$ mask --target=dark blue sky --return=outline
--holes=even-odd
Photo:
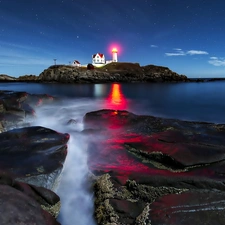
[[[103,0],[0,0],[0,73],[16,76],[27,74],[34,74],[39,75],[44,69],[53,64],[55,58],[58,64],[67,64],[76,59],[83,64],[90,63],[92,54],[99,52],[104,53],[107,59],[111,59],[110,48],[114,44],[119,48],[118,61],[138,62],[142,65],[152,64],[166,66],[176,72],[192,77],[225,77],[225,0],[219,0]]]

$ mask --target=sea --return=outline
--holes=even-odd
[[[33,94],[48,94],[61,99],[60,104],[49,105],[41,107],[36,110],[36,119],[31,125],[40,125],[62,132],[70,133],[71,137],[68,146],[68,155],[64,167],[60,184],[55,191],[61,197],[61,211],[58,220],[62,225],[78,224],[87,224],[91,225],[96,223],[93,217],[94,207],[94,198],[92,190],[87,181],[88,173],[86,146],[87,140],[83,137],[78,137],[77,132],[83,129],[82,118],[88,112],[103,109],[126,110],[138,115],[147,115],[191,121],[198,121],[225,124],[225,81],[214,81],[212,82],[163,83],[128,83],[96,84],[56,84],[50,83],[46,84],[40,83],[0,83],[0,90],[23,91]],[[75,123],[68,125],[68,121],[72,119]]]
[[[176,83],[145,83],[101,84],[56,84],[26,83],[0,83],[0,90],[25,91],[32,94],[46,94],[70,100],[80,108],[82,114],[92,110],[107,108],[126,110],[130,111],[139,115],[150,115],[168,118],[173,118],[192,121],[201,121],[219,123],[225,123],[225,81],[216,81],[212,82],[198,82]]]

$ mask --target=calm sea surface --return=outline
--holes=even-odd
[[[225,81],[218,82],[192,83],[173,83],[151,84],[153,83],[115,84],[53,84],[19,83],[0,83],[0,90],[24,91],[35,94],[42,94],[44,93],[68,99],[75,100],[73,102],[82,107],[82,112],[98,109],[107,108],[121,109],[128,110],[134,113],[158,116],[162,117],[182,119],[186,120],[203,121],[221,123],[225,123]]]
[[[84,136],[79,136],[77,132],[83,129],[82,119],[86,112],[102,109],[128,110],[139,115],[149,115],[193,121],[204,121],[218,123],[225,123],[225,80],[218,82],[192,83],[184,83],[142,84],[49,84],[23,83],[0,83],[0,90],[25,91],[32,94],[49,94],[63,99],[59,105],[49,105],[41,107],[36,110],[37,118],[31,125],[38,125],[48,127],[57,131],[70,133],[70,139],[68,145],[68,153],[64,167],[60,184],[57,190],[55,190],[61,199],[61,209],[58,221],[63,225],[69,225],[73,224],[80,225],[95,225],[96,223],[93,218],[94,206],[93,194],[87,182],[88,172],[87,158],[86,145],[87,141]],[[75,119],[78,123],[68,125],[69,119]]]

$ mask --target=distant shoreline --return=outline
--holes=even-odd
[[[120,81],[111,81],[113,82],[108,81],[102,82],[99,80],[99,82],[81,82],[67,83],[56,81],[51,81],[33,80],[29,80],[16,78],[12,80],[10,78],[9,80],[5,79],[1,79],[1,74],[0,76],[0,83],[38,83],[43,83],[48,84],[52,83],[52,84],[56,83],[57,84],[61,83],[68,84],[88,84],[86,83],[92,84],[90,83],[96,84],[113,83],[117,82],[118,83],[185,83],[183,82],[189,83],[187,82],[193,83],[197,83],[212,82],[225,81],[225,78],[189,78],[185,81],[134,81],[130,82]]]
[[[225,78],[187,78],[189,79],[193,82],[206,82],[221,81],[225,81]]]

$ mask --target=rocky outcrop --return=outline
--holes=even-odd
[[[106,77],[103,79],[107,80],[109,78],[109,74],[104,72],[94,70],[90,70],[82,69],[70,66],[64,66],[56,67],[53,66],[45,70],[39,75],[38,80],[42,82],[51,82],[70,83],[83,83],[102,82],[102,77]]]
[[[36,108],[44,104],[49,104],[53,102],[54,98],[47,95],[32,95],[24,92],[0,91],[0,173],[0,218],[1,224],[7,225],[28,224],[53,225],[60,225],[52,216],[57,217],[60,207],[60,200],[58,196],[48,189],[54,190],[58,185],[63,166],[67,153],[67,143],[69,139],[69,134],[63,134],[50,129],[38,126],[30,127],[30,123],[36,118],[35,112]]]
[[[0,133],[7,130],[24,126],[29,126],[29,122],[33,121],[35,118],[35,109],[40,106],[44,104],[50,104],[55,99],[51,96],[47,95],[43,94],[44,95],[34,95],[23,92],[1,91],[0,91]]]
[[[56,194],[51,191],[44,188],[31,185],[13,180],[9,175],[3,172],[0,172],[0,220],[2,225],[15,225],[26,224],[49,225],[59,225],[59,224],[54,217],[57,217],[60,209],[60,199]]]
[[[69,134],[62,134],[47,128],[36,126],[38,127],[27,127],[18,129],[14,129],[0,134],[0,140],[1,144],[0,149],[0,170],[5,171],[11,174],[17,180],[21,181],[38,186],[44,187],[53,190],[57,186],[63,166],[67,153],[67,143],[69,139]]]
[[[95,204],[95,214],[98,224],[152,224],[156,225],[165,224],[213,224],[225,224],[225,205],[223,199],[225,195],[225,175],[224,171],[225,161],[225,125],[208,123],[182,121],[173,119],[166,119],[149,116],[138,116],[127,111],[107,110],[101,110],[85,114],[84,125],[87,132],[83,131],[84,135],[88,135],[89,144],[88,151],[89,155],[88,164],[91,171],[96,177],[94,187],[96,199]]]
[[[4,74],[0,74],[0,82],[36,82],[38,78],[38,76],[34,75],[26,75],[20,76],[17,78],[18,77],[14,77]]]
[[[145,76],[144,75],[144,80],[149,82],[150,81],[154,82],[155,81],[165,82],[170,81],[188,81],[187,77],[184,75],[180,75],[170,70],[169,68],[165,67],[158,66],[152,65],[146,65],[148,66],[143,66],[142,68],[144,72]]]
[[[37,80],[38,78],[38,76],[34,75],[22,75],[24,76],[19,76],[17,79],[17,81],[22,81],[27,82],[31,81],[32,82]]]
[[[16,81],[17,79],[17,78],[4,74],[0,74],[0,82],[5,82],[3,81],[7,82],[12,81]]]
[[[38,77],[38,81],[43,82],[49,82],[72,83],[94,83],[117,82],[155,82],[188,81],[187,77],[183,75],[180,75],[170,70],[166,67],[163,67],[151,65],[142,67],[138,64],[126,63],[112,63],[106,66],[93,70],[88,70],[84,68],[81,68],[69,66],[52,66],[42,72]]]

